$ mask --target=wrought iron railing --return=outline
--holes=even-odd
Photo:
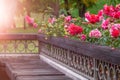
[[[26,54],[33,53],[41,53],[41,55],[44,55],[51,58],[52,59],[63,65],[69,69],[74,71],[79,74],[85,77],[90,80],[120,80],[120,50],[118,49],[112,49],[108,47],[102,46],[98,46],[91,44],[74,40],[67,39],[63,38],[59,38],[51,37],[46,38],[46,36],[45,35],[37,34],[0,34],[0,53],[21,53],[23,54],[28,53]]]
[[[44,55],[45,55],[51,58],[59,63],[64,65],[68,68],[76,72],[90,80],[120,80],[120,50],[116,49],[112,49],[108,47],[103,46],[99,46],[83,42],[67,39],[61,38],[49,37],[47,38],[43,35],[39,35],[38,38],[40,42],[41,48],[41,54]]]
[[[31,53],[39,53],[39,43],[37,37],[37,35],[35,34],[0,34],[0,53],[10,53],[15,54],[13,53],[17,54],[15,53],[21,53],[19,54],[24,53],[25,54],[29,53],[33,54]]]

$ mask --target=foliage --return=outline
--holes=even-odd
[[[29,1],[27,0],[16,0],[17,2],[17,6],[18,4],[17,8],[18,8],[16,12],[17,14],[19,13],[23,14],[25,11],[28,12],[40,12],[44,13],[48,12],[49,13],[53,13],[53,14],[58,16],[59,12],[58,14],[59,10],[59,5],[60,3],[60,8],[66,10],[67,7],[67,11],[71,13],[70,14],[74,17],[78,17],[80,14],[85,12],[83,8],[85,8],[86,11],[86,7],[88,8],[93,6],[95,7],[97,7],[93,5],[100,2],[107,2],[109,4],[115,4],[120,2],[119,0],[30,0]],[[68,2],[68,4],[67,6],[66,1]]]
[[[99,0],[95,3],[96,4],[91,7],[89,7],[88,6],[87,11],[90,11],[92,13],[97,14],[97,13],[101,8],[102,10],[103,5],[107,4],[110,5],[115,5],[119,3],[120,3],[120,0]]]
[[[115,5],[120,3],[120,0],[107,0],[108,4],[110,5],[114,5],[115,7]]]
[[[31,12],[38,13],[50,13],[55,15],[58,14],[59,10],[59,0],[28,0],[30,1],[26,0],[16,0],[17,2],[17,6],[16,13],[19,14],[23,14],[24,15],[26,13],[30,15]]]
[[[61,8],[66,10],[68,15],[70,14],[74,17],[76,17],[80,16],[83,17],[84,12],[85,14],[86,8],[87,8],[94,5],[97,1],[98,0],[60,0],[60,2]],[[77,15],[78,16],[76,16],[76,15]]]
[[[48,22],[43,23],[42,26],[43,27],[42,31],[44,31],[44,33],[48,34],[50,36],[64,36],[65,30],[63,28],[64,24],[63,20],[65,19],[62,17],[61,17],[57,19],[53,18],[49,18]]]

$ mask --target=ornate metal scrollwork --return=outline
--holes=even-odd
[[[90,57],[83,54],[80,54],[70,50],[62,48],[58,46],[48,44],[44,43],[42,44],[44,44],[44,48],[45,54],[59,61],[59,62],[63,62],[61,63],[65,64],[78,72],[82,75],[86,77],[90,80],[120,80],[120,65],[117,65],[110,63],[97,59],[93,58],[95,57]]]
[[[39,53],[38,50],[39,47],[38,40],[0,40],[0,53]]]

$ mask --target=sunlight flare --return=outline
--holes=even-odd
[[[11,27],[14,16],[15,12],[16,8],[15,10],[16,6],[16,1],[14,0],[0,0],[0,29],[3,28],[7,28]]]

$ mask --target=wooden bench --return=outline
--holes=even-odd
[[[31,57],[18,57],[16,58],[12,58],[12,60],[6,59],[8,60],[4,61],[6,67],[6,71],[11,80],[72,80],[63,73],[50,66],[50,65],[46,63],[40,59],[38,58],[34,58],[34,59]]]

